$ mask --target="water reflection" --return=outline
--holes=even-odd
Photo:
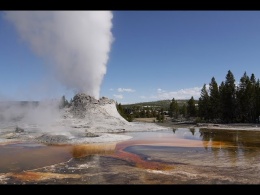
[[[251,148],[259,148],[260,146],[260,132],[258,131],[253,131],[233,130],[220,130],[200,129],[199,131],[202,141],[208,142],[212,141],[213,142],[218,142],[225,143],[234,147],[241,148],[246,148],[250,147]]]
[[[175,137],[194,140],[201,140],[203,143],[205,149],[209,149],[209,147],[220,148],[225,148],[229,147],[238,148],[242,148],[243,150],[255,148],[260,148],[260,131],[233,130],[213,129],[212,129],[211,129],[189,128],[191,129],[173,129],[173,133]]]
[[[197,127],[191,129],[185,128],[172,129],[172,131],[150,132],[137,133],[129,134],[134,137],[132,140],[126,141],[121,144],[117,145],[117,148],[121,147],[120,150],[136,154],[159,161],[176,162],[176,158],[179,163],[185,162],[189,162],[193,164],[203,165],[230,166],[230,165],[235,166],[239,165],[246,166],[257,166],[260,159],[260,131],[231,130],[213,129],[201,129]]]
[[[190,128],[190,131],[194,137],[195,131],[195,129],[194,128]]]
[[[215,143],[214,147],[210,147],[211,151],[214,153],[215,157],[219,156],[220,154],[224,155],[229,156],[229,159],[234,163],[238,160],[243,160],[243,159],[251,162],[255,160],[257,158],[259,158],[260,150],[260,132],[258,131],[252,131],[230,130],[210,130],[200,129],[199,132],[200,132],[200,136],[204,144],[204,149],[209,149],[209,147],[208,147],[211,143]]]

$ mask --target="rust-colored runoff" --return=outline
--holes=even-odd
[[[27,172],[15,173],[8,173],[9,177],[12,177],[21,180],[29,182],[32,181],[39,181],[51,179],[56,179],[73,178],[80,178],[80,175],[76,174],[61,174],[57,173],[43,172],[39,172],[25,171]]]
[[[142,159],[139,155],[135,154],[125,151],[124,150],[126,147],[140,144],[144,142],[142,140],[139,144],[139,141],[125,141],[127,142],[123,142],[116,145],[115,153],[108,156],[110,156],[127,161],[135,165],[136,167],[144,169],[159,170],[169,170],[174,169],[174,166],[166,163],[159,162],[147,160]]]

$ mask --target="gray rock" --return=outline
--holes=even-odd
[[[51,144],[55,144],[66,143],[68,139],[66,136],[62,135],[56,135],[44,134],[40,136],[35,139],[43,143]]]
[[[69,112],[75,117],[78,118],[85,118],[86,114],[86,111],[91,110],[95,110],[100,106],[102,106],[106,104],[111,104],[115,103],[115,101],[111,99],[104,97],[103,97],[98,100],[91,96],[83,93],[77,93],[73,98]]]
[[[17,126],[15,130],[16,133],[20,133],[24,132],[24,129],[21,128]]]
[[[99,99],[99,105],[102,105],[115,103],[115,101],[106,97],[103,97]]]
[[[16,133],[8,133],[3,135],[0,137],[7,139],[15,139],[19,137]]]
[[[89,132],[86,132],[86,135],[84,136],[89,137],[99,137],[99,135]]]

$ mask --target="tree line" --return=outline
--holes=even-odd
[[[173,98],[172,100],[167,107],[163,106],[153,105],[153,101],[150,105],[141,106],[143,105],[121,105],[121,103],[116,103],[116,106],[118,111],[120,115],[130,122],[135,118],[155,118],[154,122],[164,122],[166,119],[166,115],[170,116],[169,117],[177,119],[178,117],[185,118],[196,117],[197,115],[197,110],[196,103],[197,101],[192,96],[190,100],[186,101],[179,102]]]
[[[196,105],[193,98],[189,99],[187,103],[187,111],[185,117],[196,117],[197,122],[229,123],[259,123],[260,109],[260,83],[259,79],[256,80],[255,76],[252,72],[250,78],[245,71],[243,75],[240,79],[238,85],[236,85],[236,81],[232,72],[229,70],[226,75],[225,80],[218,85],[218,84],[213,76],[208,86],[204,84],[201,90],[200,96],[198,100],[198,104]],[[174,118],[178,118],[180,113],[179,111],[179,107],[175,99],[173,98],[171,103],[169,109],[170,116]]]
[[[249,77],[245,71],[237,85],[233,74],[229,69],[224,80],[218,86],[218,84],[214,77],[212,77],[210,82],[207,87],[206,82],[202,87],[199,99],[197,101],[192,97],[184,103],[180,104],[175,98],[172,99],[167,110],[150,106],[142,107],[124,107],[120,104],[116,104],[120,114],[129,121],[131,121],[135,118],[145,118],[156,117],[157,120],[163,122],[165,111],[167,111],[169,116],[173,119],[178,119],[182,118],[182,120],[189,119],[196,120],[196,122],[228,123],[259,123],[260,109],[260,83],[259,79],[256,79],[253,72]]]
[[[215,122],[230,123],[235,122],[242,123],[251,122],[249,123],[259,122],[260,108],[260,83],[259,79],[256,80],[255,76],[252,72],[250,78],[245,71],[243,75],[240,79],[238,85],[235,84],[235,79],[233,73],[229,70],[226,76],[226,80],[222,81],[219,86],[213,76],[209,85],[209,89],[206,88],[206,84],[203,85],[198,103],[198,115],[200,119],[206,122]]]

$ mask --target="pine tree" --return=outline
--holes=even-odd
[[[220,107],[219,108],[220,112],[219,114],[222,121],[223,122],[225,122],[224,114],[225,110],[224,103],[224,96],[225,86],[223,80],[219,86],[220,103]]]
[[[250,85],[247,87],[249,87],[248,91],[249,95],[249,121],[252,122],[256,122],[257,117],[256,112],[256,80],[254,74],[251,74],[250,81]]]
[[[257,121],[259,124],[260,120],[260,80],[258,79],[255,85],[255,102],[256,110],[255,108],[256,112],[256,119],[258,119]]]
[[[206,84],[204,84],[201,90],[201,94],[199,95],[201,95],[198,102],[199,110],[199,116],[207,121],[209,118],[209,96],[206,88]]]
[[[186,117],[187,115],[187,107],[186,103],[184,103],[181,108],[180,111],[180,115],[181,113],[183,117]]]
[[[193,97],[193,96],[188,100],[187,104],[188,102],[187,109],[187,115],[190,117],[195,117],[196,116],[196,112],[195,101]]]
[[[121,103],[117,104],[119,103],[116,103],[117,110],[120,115],[127,120],[127,116],[125,112],[124,111],[123,107],[122,107]]]
[[[214,77],[213,76],[209,85],[209,114],[208,112],[210,120],[219,119],[220,115],[220,99],[219,88],[217,83]]]
[[[237,91],[237,102],[238,108],[237,106],[238,121],[241,122],[248,122],[248,118],[249,112],[248,114],[249,108],[248,104],[249,100],[249,97],[247,93],[249,84],[249,77],[248,77],[246,72],[245,71],[243,75],[240,79],[239,86],[238,84]]]
[[[179,112],[179,107],[177,101],[173,98],[170,104],[169,109],[169,113],[170,117],[178,118]]]
[[[156,119],[159,121],[157,122],[163,123],[165,119],[165,114],[164,116],[163,108],[161,108],[161,109],[158,113],[156,117]]]
[[[67,106],[69,106],[69,103],[65,97],[65,95],[63,95],[61,99],[59,105],[60,110],[61,109]]]
[[[234,121],[236,114],[236,92],[235,79],[233,73],[229,70],[226,76],[226,78],[223,89],[222,90],[222,118],[225,122],[229,123],[230,122],[234,122]]]

